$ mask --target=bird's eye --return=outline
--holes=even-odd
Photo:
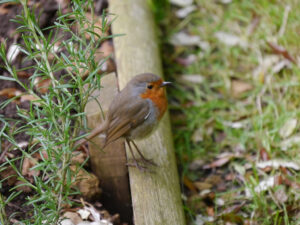
[[[153,85],[148,85],[147,87],[148,89],[152,89],[153,87]]]

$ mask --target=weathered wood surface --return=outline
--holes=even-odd
[[[101,135],[92,139],[92,142],[89,142],[89,149],[90,153],[92,170],[100,180],[100,186],[103,191],[101,199],[107,209],[120,213],[123,221],[132,221],[132,214],[128,175],[128,170],[126,164],[126,155],[124,141],[119,140],[109,145],[103,149],[98,148],[100,147],[103,140],[102,140]],[[105,115],[108,109],[112,99],[118,92],[117,81],[115,74],[113,73],[105,76],[101,79],[101,84],[103,87],[101,90],[94,92],[92,96],[98,96],[97,98]],[[100,125],[103,120],[102,113],[98,103],[94,100],[88,103],[85,110],[87,115],[88,122],[88,126],[92,129]]]
[[[178,175],[177,170],[170,124],[169,114],[166,113],[157,131],[148,138],[144,140],[135,142],[146,157],[154,160],[158,167],[152,169],[154,173],[141,172],[136,168],[129,169],[131,191],[135,225],[181,225],[185,224],[185,220],[183,210]],[[110,12],[117,16],[116,20],[112,23],[112,28],[113,34],[125,34],[125,36],[115,38],[114,43],[120,89],[124,88],[127,83],[134,75],[145,72],[151,72],[162,76],[161,61],[156,37],[153,17],[146,0],[109,0]],[[131,156],[127,148],[127,156],[130,160]]]

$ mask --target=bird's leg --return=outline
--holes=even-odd
[[[130,142],[127,138],[126,140],[127,145],[128,144],[130,152],[133,158],[134,163],[132,163],[134,164],[130,163],[125,164],[128,166],[132,166],[137,167],[140,171],[144,171],[143,172],[147,170],[147,167],[145,166],[141,166],[138,162],[134,155],[132,148],[130,144]]]
[[[146,163],[150,164],[154,166],[158,166],[152,161],[154,160],[148,159],[141,153],[141,152],[138,147],[133,140],[129,140],[129,142],[131,142],[134,146],[141,158],[144,163]]]

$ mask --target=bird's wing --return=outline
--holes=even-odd
[[[141,99],[141,100],[137,99],[139,100],[134,99],[136,100],[134,101],[123,102],[124,104],[118,106],[118,108],[115,108],[110,116],[109,123],[106,135],[106,144],[108,144],[113,141],[123,136],[125,136],[129,134],[131,130],[143,123],[146,120],[150,110],[149,103],[146,101]]]

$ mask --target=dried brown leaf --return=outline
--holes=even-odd
[[[267,43],[271,49],[272,49],[275,54],[281,55],[285,58],[292,62],[292,63],[297,64],[296,60],[291,56],[287,49],[286,49],[282,46],[275,44],[276,43],[267,42]]]
[[[27,193],[31,192],[33,190],[27,185],[21,185],[23,184],[25,183],[22,181],[18,181],[14,184],[17,185],[15,186],[20,185],[22,186],[18,186],[16,189],[16,190],[21,191]]]
[[[78,213],[74,212],[65,212],[63,215],[64,218],[67,218],[71,220],[74,224],[78,224],[78,223],[82,222],[82,220],[80,216],[79,217]]]
[[[94,174],[90,173],[89,173],[82,168],[78,171],[75,182],[74,181],[73,186],[75,186],[79,189],[83,196],[89,199],[95,196],[95,195],[99,195],[101,193],[101,189],[99,187],[99,180]],[[72,171],[76,171],[76,166],[73,165],[70,167]]]
[[[288,199],[288,194],[286,192],[285,188],[280,186],[275,192],[274,195],[277,201],[281,203],[281,204],[285,203]]]
[[[203,166],[203,169],[209,169],[213,168],[220,167],[228,163],[234,156],[235,155],[228,155],[223,157],[222,157],[209,164]]]
[[[248,36],[253,35],[251,34],[255,31],[259,24],[261,20],[261,16],[260,16],[255,12],[253,12],[252,15],[252,19],[250,24],[247,29],[247,35],[250,35]]]
[[[102,59],[112,55],[114,51],[114,49],[113,45],[111,41],[106,41],[102,43],[95,55],[95,59],[96,61],[100,61]]]
[[[196,187],[195,187],[193,182],[186,176],[183,177],[183,182],[186,187],[193,193],[197,193],[197,191]]]
[[[34,95],[28,94],[24,94],[26,95],[22,95],[20,98],[20,102],[28,101],[32,101],[35,103],[33,104],[40,105],[40,103],[35,101],[41,100],[40,99],[40,98]]]
[[[19,90],[15,88],[4,88],[6,89],[2,89],[0,92],[0,96],[4,96],[8,98],[11,98],[22,95],[22,91]]]
[[[48,92],[48,90],[51,85],[51,79],[43,79],[42,81],[41,77],[37,77],[36,79],[35,77],[34,84],[37,91],[43,94]]]
[[[266,161],[270,159],[269,155],[265,148],[261,148],[260,151],[260,158],[262,161]]]
[[[231,92],[232,96],[236,98],[241,97],[242,94],[253,89],[253,85],[248,83],[244,81],[238,80],[232,80],[231,83]]]
[[[223,211],[221,213],[219,216],[226,214],[233,213],[238,213],[241,209],[246,203],[246,201],[243,202],[238,204],[231,205],[233,206],[225,207],[227,208]]]
[[[103,35],[102,30],[102,18],[97,16],[94,16],[92,19],[92,14],[90,13],[86,13],[86,15],[85,15],[88,21],[92,22],[93,20],[94,22],[94,28],[93,32],[98,35],[101,36]],[[87,31],[85,34],[85,35],[88,40],[90,39],[90,35]],[[83,28],[88,29],[89,27],[87,26],[90,26],[86,24],[84,25],[85,27]],[[96,39],[99,39],[97,38],[99,37],[95,36]]]
[[[203,159],[196,159],[192,161],[189,166],[189,170],[194,171],[195,171],[203,167],[204,163],[205,163]]]
[[[281,167],[286,168],[292,169],[297,171],[300,170],[300,167],[298,163],[294,161],[289,161],[281,159],[275,159],[271,160],[259,162],[256,164],[257,168],[264,169],[268,167],[270,167],[274,169],[277,169]]]
[[[294,131],[297,125],[297,119],[295,118],[292,118],[288,119],[280,129],[279,131],[279,135],[283,138],[286,138],[290,136]]]
[[[0,4],[0,15],[4,15],[9,13],[11,7],[15,5],[16,5],[16,3],[10,2],[6,3],[4,3]]]
[[[213,217],[215,215],[214,208],[212,207],[206,207],[206,209],[207,215]]]
[[[208,189],[210,189],[214,186],[210,183],[202,182],[194,182],[194,186],[200,191],[202,191]]]
[[[10,186],[14,185],[16,183],[17,179],[17,174],[15,170],[12,167],[8,167],[4,170],[0,171],[0,177],[2,179],[0,180],[5,179],[5,183]]]
[[[74,151],[72,154],[71,164],[81,164],[86,160],[87,156],[85,152],[79,151]]]
[[[175,61],[179,64],[186,67],[192,64],[197,60],[197,56],[193,54],[192,54],[190,55],[189,55],[186,57],[185,58],[181,57],[176,58]]]
[[[23,162],[22,169],[22,175],[25,176],[31,177],[36,176],[37,176],[41,173],[40,172],[39,170],[31,170],[31,168],[35,166],[37,164],[37,160],[35,158],[31,158],[25,157]]]
[[[18,77],[23,78],[28,78],[32,76],[32,74],[25,71],[18,71],[17,74]]]

